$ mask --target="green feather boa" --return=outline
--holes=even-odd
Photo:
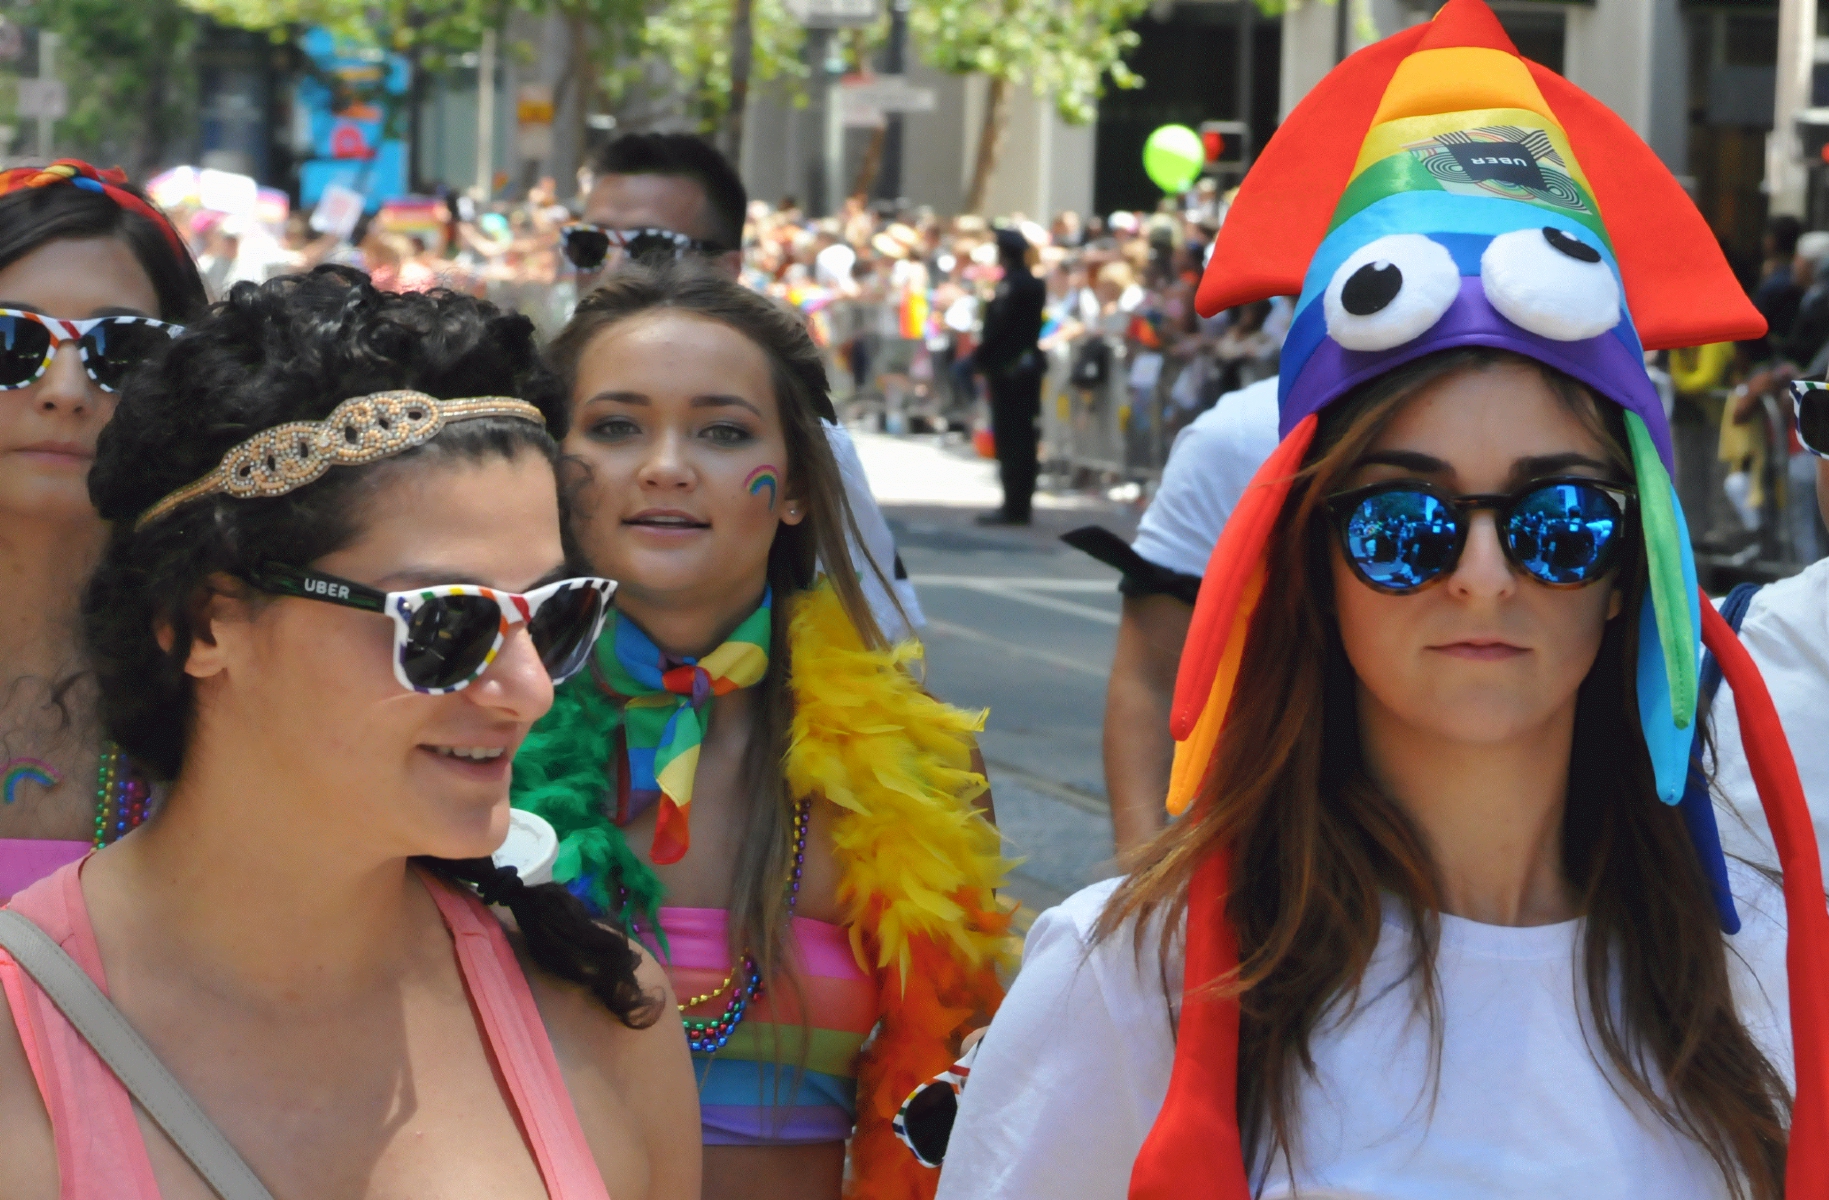
[[[585,670],[557,689],[551,710],[531,731],[513,762],[512,804],[544,817],[554,827],[560,843],[553,877],[582,898],[596,914],[616,916],[629,933],[638,921],[644,929],[658,931],[662,886],[651,867],[636,856],[610,818],[615,802],[614,744],[622,719],[621,706],[597,685],[593,671]],[[596,649],[598,655],[613,654],[612,630],[607,628]]]

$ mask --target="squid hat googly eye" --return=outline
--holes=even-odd
[[[1180,814],[1200,795],[1228,710],[1265,569],[1267,543],[1327,406],[1367,381],[1422,356],[1464,345],[1510,350],[1557,368],[1623,409],[1637,486],[1649,586],[1638,622],[1637,699],[1659,799],[1680,808],[1728,934],[1739,927],[1707,790],[1685,790],[1696,733],[1698,647],[1706,642],[1736,695],[1741,733],[1785,873],[1796,1090],[1787,1167],[1788,1195],[1822,1195],[1829,1182],[1829,924],[1816,841],[1790,751],[1757,668],[1697,585],[1688,533],[1671,479],[1675,460],[1663,405],[1644,368],[1643,351],[1755,338],[1765,331],[1694,204],[1643,141],[1609,109],[1555,73],[1520,57],[1484,0],[1449,0],[1434,18],[1357,52],[1334,69],[1291,113],[1249,172],[1218,236],[1196,300],[1203,315],[1275,295],[1300,295],[1280,361],[1280,443],[1241,497],[1211,557],[1183,653],[1171,723],[1178,744],[1168,807]],[[1225,916],[1231,856],[1210,852],[1190,883],[1183,1010],[1168,1097],[1132,1169],[1131,1200],[1249,1200],[1235,1104],[1239,1005],[1209,987],[1238,967],[1236,936]]]

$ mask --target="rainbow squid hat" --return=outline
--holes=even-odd
[[[1553,72],[1520,57],[1484,0],[1449,0],[1434,18],[1360,51],[1339,65],[1289,115],[1248,175],[1222,229],[1196,302],[1203,315],[1274,295],[1300,293],[1281,360],[1280,443],[1246,490],[1212,553],[1182,659],[1171,720],[1178,745],[1168,807],[1179,815],[1200,793],[1234,689],[1252,613],[1265,582],[1266,544],[1327,405],[1366,381],[1421,356],[1462,345],[1508,349],[1560,369],[1625,410],[1650,582],[1639,618],[1638,701],[1660,799],[1682,808],[1727,933],[1739,929],[1711,806],[1704,791],[1683,799],[1696,732],[1698,642],[1707,642],[1736,695],[1742,736],[1783,867],[1796,1082],[1786,1195],[1829,1197],[1829,922],[1814,831],[1776,711],[1750,657],[1698,587],[1684,518],[1670,479],[1675,465],[1667,419],[1643,365],[1643,351],[1759,337],[1766,324],[1743,294],[1697,209],[1651,150],[1610,110]],[[1237,967],[1236,937],[1224,915],[1230,863],[1218,852],[1197,867],[1190,896],[1184,1005],[1168,1096],[1132,1170],[1132,1200],[1249,1200],[1235,1104],[1239,1007],[1207,989]]]

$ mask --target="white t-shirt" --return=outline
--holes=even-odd
[[[1390,910],[1353,1013],[1325,1018],[1310,1043],[1317,1070],[1301,1089],[1296,1183],[1304,1200],[1492,1200],[1496,1197],[1656,1197],[1660,1200],[1716,1200],[1729,1192],[1704,1151],[1614,1091],[1582,1037],[1574,996],[1586,994],[1575,964],[1581,921],[1531,928],[1499,927],[1443,916],[1437,966],[1443,998],[1439,1090],[1431,1093],[1430,1035],[1406,973],[1409,935],[1402,916]],[[1088,936],[1117,880],[1087,887],[1038,919],[1027,939],[1023,967],[981,1046],[962,1099],[939,1185],[938,1200],[1124,1200],[1133,1162],[1166,1096],[1174,1052],[1170,996],[1179,1005],[1181,963],[1169,963],[1166,992],[1153,934],[1139,960],[1128,928],[1095,947]],[[1736,866],[1744,929],[1731,940],[1728,960],[1743,1021],[1782,1076],[1791,1077],[1782,898],[1760,875]],[[1273,1200],[1296,1195],[1279,1159],[1258,1195]]]
[[[1821,848],[1829,831],[1829,736],[1825,736],[1824,720],[1829,711],[1829,559],[1821,560],[1797,575],[1762,587],[1754,596],[1739,633],[1766,682],[1793,753]],[[1716,812],[1724,849],[1763,863],[1775,863],[1770,835],[1742,746],[1734,696],[1724,681],[1714,700],[1713,723],[1716,754],[1715,779],[1720,793],[1751,830],[1740,825],[1730,813]]]
[[[897,555],[893,535],[871,489],[869,481],[849,433],[842,426],[821,421],[835,459],[854,518],[863,537],[862,546],[847,532],[850,555],[866,598],[882,632],[894,643],[913,636],[925,621],[912,580],[895,578]],[[901,606],[900,613],[880,580],[888,579]],[[869,565],[873,558],[882,578]]]
[[[1274,376],[1223,396],[1176,436],[1157,492],[1141,520],[1132,548],[1147,561],[1188,576],[1203,576],[1220,532],[1257,469],[1278,444],[1278,379]]]

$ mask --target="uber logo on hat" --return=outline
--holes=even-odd
[[[1473,182],[1493,180],[1540,190],[1546,188],[1546,182],[1529,148],[1517,142],[1482,142],[1450,143],[1446,148]]]

